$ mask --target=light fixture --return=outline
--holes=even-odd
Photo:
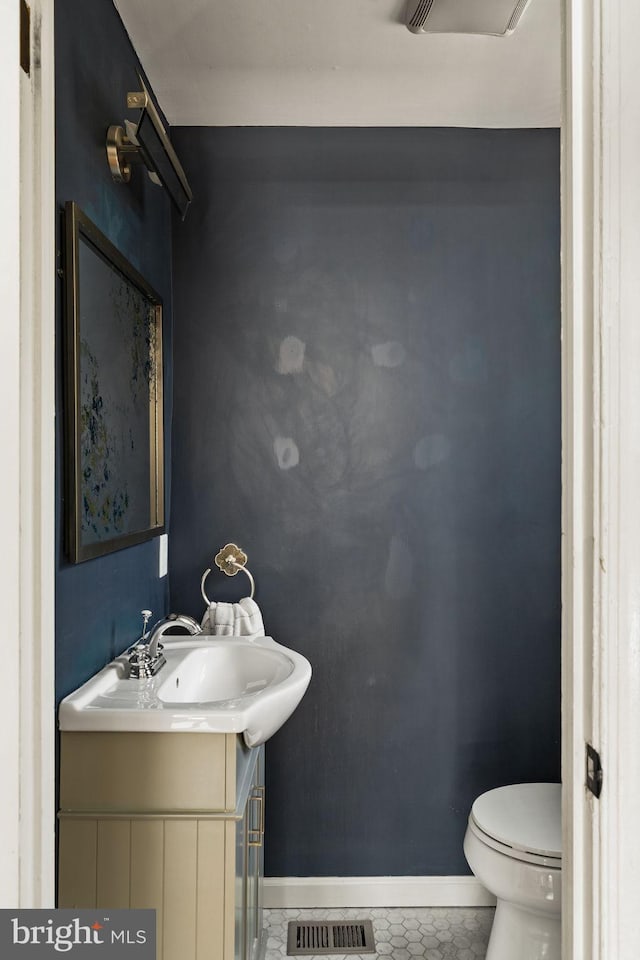
[[[193,196],[183,169],[173,148],[149,91],[139,73],[141,91],[127,93],[127,108],[142,110],[137,125],[126,118],[123,125],[111,125],[107,132],[107,154],[109,165],[114,181],[125,183],[130,182],[133,162],[143,162],[147,168],[150,179],[159,186],[165,186],[183,221]]]
[[[513,32],[530,0],[463,0],[408,0],[406,11],[406,25],[410,31],[417,34],[430,33],[459,33],[504,36]]]

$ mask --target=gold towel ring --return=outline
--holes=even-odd
[[[253,599],[255,590],[255,583],[252,575],[245,565],[248,559],[246,553],[238,546],[232,543],[228,543],[220,550],[214,559],[216,566],[228,576],[235,576],[239,571],[243,571],[249,578],[251,586],[250,598]],[[207,568],[203,574],[201,580],[201,594],[208,607],[211,603],[205,591],[205,582],[212,568]]]

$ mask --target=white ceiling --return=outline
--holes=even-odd
[[[548,127],[560,124],[560,0],[532,0],[514,34],[507,37],[412,35],[404,25],[404,0],[114,0],[166,116],[173,125],[220,125]]]

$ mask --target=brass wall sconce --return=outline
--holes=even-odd
[[[151,96],[140,74],[138,75],[142,91],[127,93],[127,108],[142,110],[137,124],[125,118],[124,125],[115,124],[108,127],[106,147],[109,165],[113,180],[120,183],[129,183],[132,172],[132,162],[142,162],[146,166],[150,178],[156,185],[165,186],[183,221],[193,196],[183,169],[170,141]]]

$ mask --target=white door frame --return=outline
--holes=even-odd
[[[0,297],[3,312],[2,373],[0,377],[0,429],[3,463],[0,475],[0,606],[3,616],[3,645],[4,681],[0,698],[0,823],[0,907],[52,906],[54,901],[54,826],[55,822],[54,723],[54,533],[55,529],[54,470],[55,436],[55,240],[53,0],[29,0],[31,15],[31,71],[29,77],[19,66],[19,0],[0,0],[0,111],[7,133],[0,151]]]
[[[636,960],[638,953],[638,905],[640,901],[640,753],[637,745],[640,729],[640,281],[640,113],[638,106],[640,11],[634,0],[565,0],[563,178],[563,805],[564,821],[563,880],[564,957],[570,960]],[[600,752],[604,771],[602,795],[598,801],[585,791],[585,744],[588,740]]]
[[[598,942],[600,957],[633,960],[638,956],[638,905],[640,901],[640,537],[640,117],[638,106],[640,55],[640,10],[635,0],[600,0],[600,182],[600,307],[599,342],[600,374],[599,441],[598,554],[596,598],[600,608],[595,633],[594,680],[592,687],[594,736],[603,758],[604,786],[595,820],[597,878],[593,912],[599,917]]]
[[[599,205],[596,174],[598,143],[595,133],[598,89],[593,82],[594,4],[568,0],[564,5],[562,163],[562,367],[562,717],[563,841],[563,958],[570,960],[595,960],[593,926],[595,922],[592,906],[593,880],[591,865],[594,857],[592,808],[585,801],[585,740],[593,740],[591,704],[594,626],[594,531],[598,473],[594,458],[597,372],[598,277],[594,230]]]
[[[20,128],[20,92],[15,39],[19,31],[18,4],[0,0],[0,115],[13,135],[6,137],[0,155],[0,299],[5,319],[2,325],[3,371],[0,381],[0,434],[3,439],[4,468],[0,473],[0,541],[4,547],[0,551],[0,606],[9,622],[12,610],[15,630],[5,629],[4,653],[7,672],[0,703],[0,730],[15,731],[19,720],[18,669],[20,651],[19,616],[16,600],[19,594],[20,532],[18,511],[20,478],[19,459],[19,432],[15,423],[15,411],[19,409],[20,373],[20,294],[19,269],[20,210],[19,205],[20,160],[19,137],[15,134]],[[10,906],[19,885],[19,783],[20,755],[18,739],[10,735],[0,736],[0,769],[6,772],[6,789],[0,791],[0,811],[3,827],[0,831],[0,905]]]

